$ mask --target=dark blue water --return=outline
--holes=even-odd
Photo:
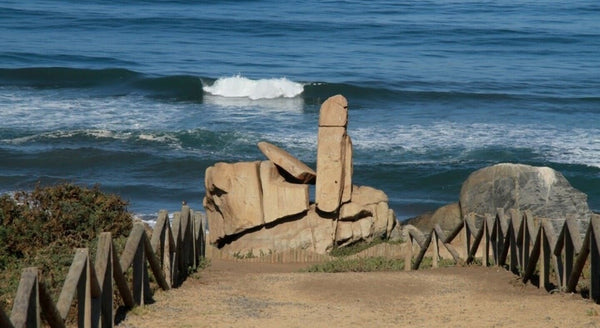
[[[151,215],[161,208],[176,210],[184,199],[194,208],[202,208],[204,169],[218,161],[263,160],[256,143],[264,140],[279,145],[315,168],[318,109],[324,99],[339,92],[348,98],[350,106],[349,133],[354,140],[354,183],[384,189],[400,220],[457,200],[461,184],[472,171],[500,162],[514,162],[551,167],[563,173],[574,186],[588,194],[591,209],[600,211],[600,3],[594,1],[504,1],[482,2],[460,1],[202,1],[47,1],[0,1],[0,193],[33,188],[34,184],[68,181],[84,184],[96,184],[129,200],[131,210],[140,215]]]

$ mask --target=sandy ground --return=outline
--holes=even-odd
[[[512,274],[500,268],[462,267],[424,270],[409,272],[348,273],[305,273],[298,270],[307,265],[242,263],[214,260],[210,267],[190,278],[180,288],[165,292],[158,292],[154,295],[155,303],[132,311],[118,326],[122,328],[145,327],[265,327],[489,327],[600,327],[600,306],[582,298],[578,295],[562,294],[549,294],[531,285],[524,285]]]

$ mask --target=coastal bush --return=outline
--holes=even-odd
[[[117,248],[124,243],[132,228],[133,220],[132,216],[127,210],[127,203],[118,196],[101,192],[98,185],[89,188],[67,183],[45,187],[37,186],[32,192],[20,191],[11,195],[7,194],[0,196],[0,278],[0,305],[8,312],[12,307],[12,301],[16,293],[22,269],[31,266],[37,266],[42,272],[42,280],[46,283],[55,299],[60,292],[75,253],[74,247],[93,247],[90,251],[92,256],[94,255],[97,237],[100,232],[111,232]]]
[[[362,272],[385,271],[397,271],[404,270],[404,260],[400,259],[394,259],[383,257],[371,257],[348,259],[342,257],[326,262],[313,265],[306,269],[307,272],[325,272],[329,273],[346,272]]]

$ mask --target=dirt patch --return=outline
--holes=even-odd
[[[501,268],[460,267],[404,272],[348,273],[309,273],[297,272],[307,264],[272,264],[244,263],[213,260],[211,267],[200,273],[197,279],[190,278],[180,288],[155,294],[156,303],[129,314],[118,327],[124,328],[143,327],[329,327],[363,327],[367,326],[388,327],[600,327],[600,306],[582,298],[578,295],[564,294],[549,294],[531,285],[524,285],[512,274]]]

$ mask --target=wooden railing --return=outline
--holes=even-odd
[[[513,209],[506,214],[500,208],[495,216],[487,215],[480,217],[474,214],[467,215],[462,222],[449,236],[445,236],[438,224],[427,236],[414,227],[406,229],[408,233],[408,244],[406,258],[407,270],[417,270],[426,252],[433,255],[433,267],[437,267],[440,256],[440,245],[443,245],[456,263],[473,264],[478,258],[484,266],[494,265],[504,267],[520,276],[524,283],[531,282],[533,277],[537,277],[537,287],[552,291],[575,292],[589,258],[590,273],[589,297],[600,304],[600,215],[593,213],[582,238],[575,218],[568,216],[557,235],[550,220],[545,218],[534,218],[528,211],[521,213]],[[462,231],[464,240],[463,255],[459,253],[451,243]],[[413,257],[413,244],[420,251]]]
[[[114,327],[114,317],[113,280],[124,305],[128,308],[143,304],[151,300],[151,292],[148,273],[148,265],[159,288],[166,290],[181,284],[186,277],[190,268],[195,268],[204,255],[205,249],[205,219],[201,212],[194,213],[188,206],[183,206],[180,212],[174,212],[171,226],[166,210],[160,211],[150,239],[146,233],[146,226],[141,222],[136,222],[128,238],[121,256],[116,253],[111,234],[107,232],[101,233],[98,240],[95,262],[90,257],[88,248],[78,248],[76,252],[57,302],[54,302],[46,286],[39,278],[41,274],[36,267],[24,268],[13,305],[10,318],[0,309],[0,327],[40,327],[42,314],[49,327],[64,327],[75,296],[77,300],[76,306],[78,327]],[[124,273],[132,269],[131,286]]]
[[[116,254],[110,233],[102,233],[99,238],[96,257],[93,267],[87,247],[77,250],[57,303],[53,302],[46,287],[39,279],[40,274],[36,268],[27,268],[23,272],[10,318],[0,308],[0,327],[40,327],[41,312],[50,327],[63,327],[76,294],[78,327],[112,327],[114,315],[113,281],[125,306],[129,308],[143,304],[150,299],[148,265],[159,288],[166,290],[179,285],[186,278],[189,269],[197,266],[207,250],[205,243],[205,219],[202,213],[195,213],[183,205],[181,212],[174,213],[172,227],[166,211],[160,211],[150,240],[147,235],[143,223],[136,223],[120,257]],[[406,270],[418,270],[426,254],[432,257],[433,268],[440,266],[441,250],[456,264],[476,264],[501,266],[519,275],[525,284],[537,276],[537,287],[552,291],[575,292],[585,267],[589,263],[589,297],[600,304],[600,215],[593,214],[583,237],[574,218],[568,217],[557,234],[549,219],[535,218],[529,213],[512,210],[507,213],[499,209],[495,216],[470,214],[447,236],[437,224],[429,233],[424,233],[412,226],[403,226],[407,242],[399,246],[381,245],[356,256],[370,256],[379,253],[394,257],[404,256]],[[329,256],[314,257],[302,250],[281,254],[272,253],[262,258],[252,258],[250,262],[313,261],[328,260]],[[130,287],[124,273],[132,267],[132,282]],[[209,251],[216,258],[224,255]],[[461,239],[462,245],[456,245],[456,241]]]

